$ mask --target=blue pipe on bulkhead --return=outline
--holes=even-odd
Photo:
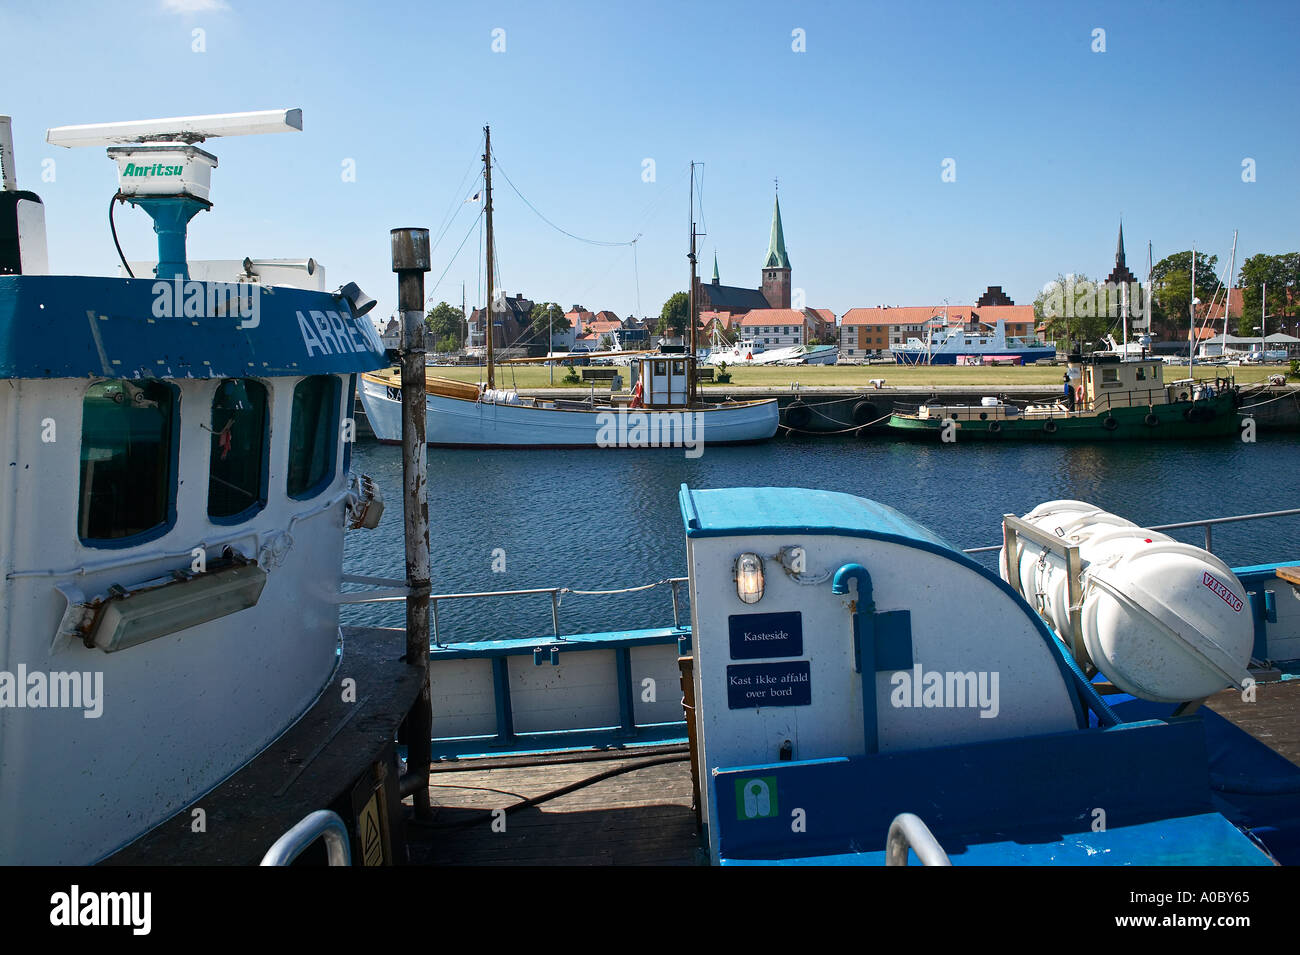
[[[859,603],[865,605],[873,602],[873,587],[870,574],[864,566],[858,563],[849,563],[844,565],[835,572],[832,583],[832,593],[836,595],[844,595],[849,592],[848,581],[852,579],[857,581]]]
[[[835,572],[832,582],[832,593],[836,595],[848,595],[850,580],[856,580],[858,596],[852,618],[855,670],[861,674],[863,701],[863,725],[864,745],[866,753],[875,753],[879,750],[877,707],[875,681],[876,668],[873,585],[870,574],[864,566],[858,563],[847,563]]]

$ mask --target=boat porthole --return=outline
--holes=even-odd
[[[1148,413],[1145,417],[1144,421],[1147,426],[1154,427],[1160,424],[1160,419],[1155,413]]]
[[[980,416],[980,420],[987,420],[988,416],[989,415],[985,412],[981,412],[979,418]]]
[[[1102,421],[1103,427],[1109,431],[1115,431],[1119,426],[1118,420],[1113,417],[1108,417]]]
[[[1043,431],[1049,434],[1057,432],[1057,425],[1055,421],[1050,419],[1043,424]]]

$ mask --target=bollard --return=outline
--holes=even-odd
[[[391,230],[392,269],[398,276],[398,306],[402,323],[401,364],[404,534],[408,594],[406,602],[406,662],[424,669],[422,691],[405,721],[409,774],[424,778],[413,794],[414,815],[422,819],[432,818],[428,783],[431,759],[432,716],[428,664],[430,644],[430,552],[427,495],[424,273],[430,270],[429,231],[421,228],[405,228]]]

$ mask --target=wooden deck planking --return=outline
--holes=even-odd
[[[1208,707],[1292,763],[1300,767],[1300,679],[1256,684],[1254,702],[1245,702],[1238,690],[1226,690],[1212,696],[1207,702]]]
[[[432,827],[409,826],[412,861],[420,864],[509,865],[688,865],[700,862],[699,843],[691,801],[691,779],[685,746],[651,747],[611,758],[604,754],[468,760],[437,765],[433,771],[430,790],[436,813]],[[504,808],[605,772],[626,767],[638,767],[505,816],[505,831],[494,831],[492,817],[483,812]],[[642,766],[647,760],[672,755],[681,761]]]

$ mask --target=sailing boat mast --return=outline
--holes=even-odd
[[[695,164],[692,160],[690,164],[690,213],[689,217],[690,227],[690,240],[688,257],[690,264],[690,282],[688,296],[688,340],[689,359],[686,364],[688,373],[688,403],[694,405],[696,398],[696,376],[694,372],[694,361],[696,354],[696,309],[697,305],[696,286],[697,279],[696,234],[694,220],[694,208],[693,193]]]
[[[1151,323],[1151,309],[1152,293],[1153,259],[1152,244],[1149,239],[1148,246],[1148,264],[1147,285],[1145,291],[1145,312],[1144,333],[1150,342],[1152,336]],[[1142,357],[1146,358],[1144,346],[1142,350]]]
[[[491,161],[490,140],[490,126],[485,126],[485,151],[483,155],[485,182],[486,251],[486,286],[487,292],[486,315],[486,353],[487,389],[495,389],[493,353],[494,325],[494,291],[493,282],[494,248],[492,210]]]
[[[1195,278],[1196,252],[1194,243],[1192,247],[1191,278],[1191,300],[1189,306],[1190,315],[1189,322],[1189,378],[1195,379],[1193,370],[1194,364],[1196,334],[1196,311]]]
[[[1229,333],[1229,309],[1233,276],[1235,265],[1235,253],[1238,235],[1238,231],[1234,230],[1233,244],[1227,274],[1227,281],[1225,287],[1224,316],[1223,345],[1221,349],[1221,356],[1227,358],[1227,341]]]

